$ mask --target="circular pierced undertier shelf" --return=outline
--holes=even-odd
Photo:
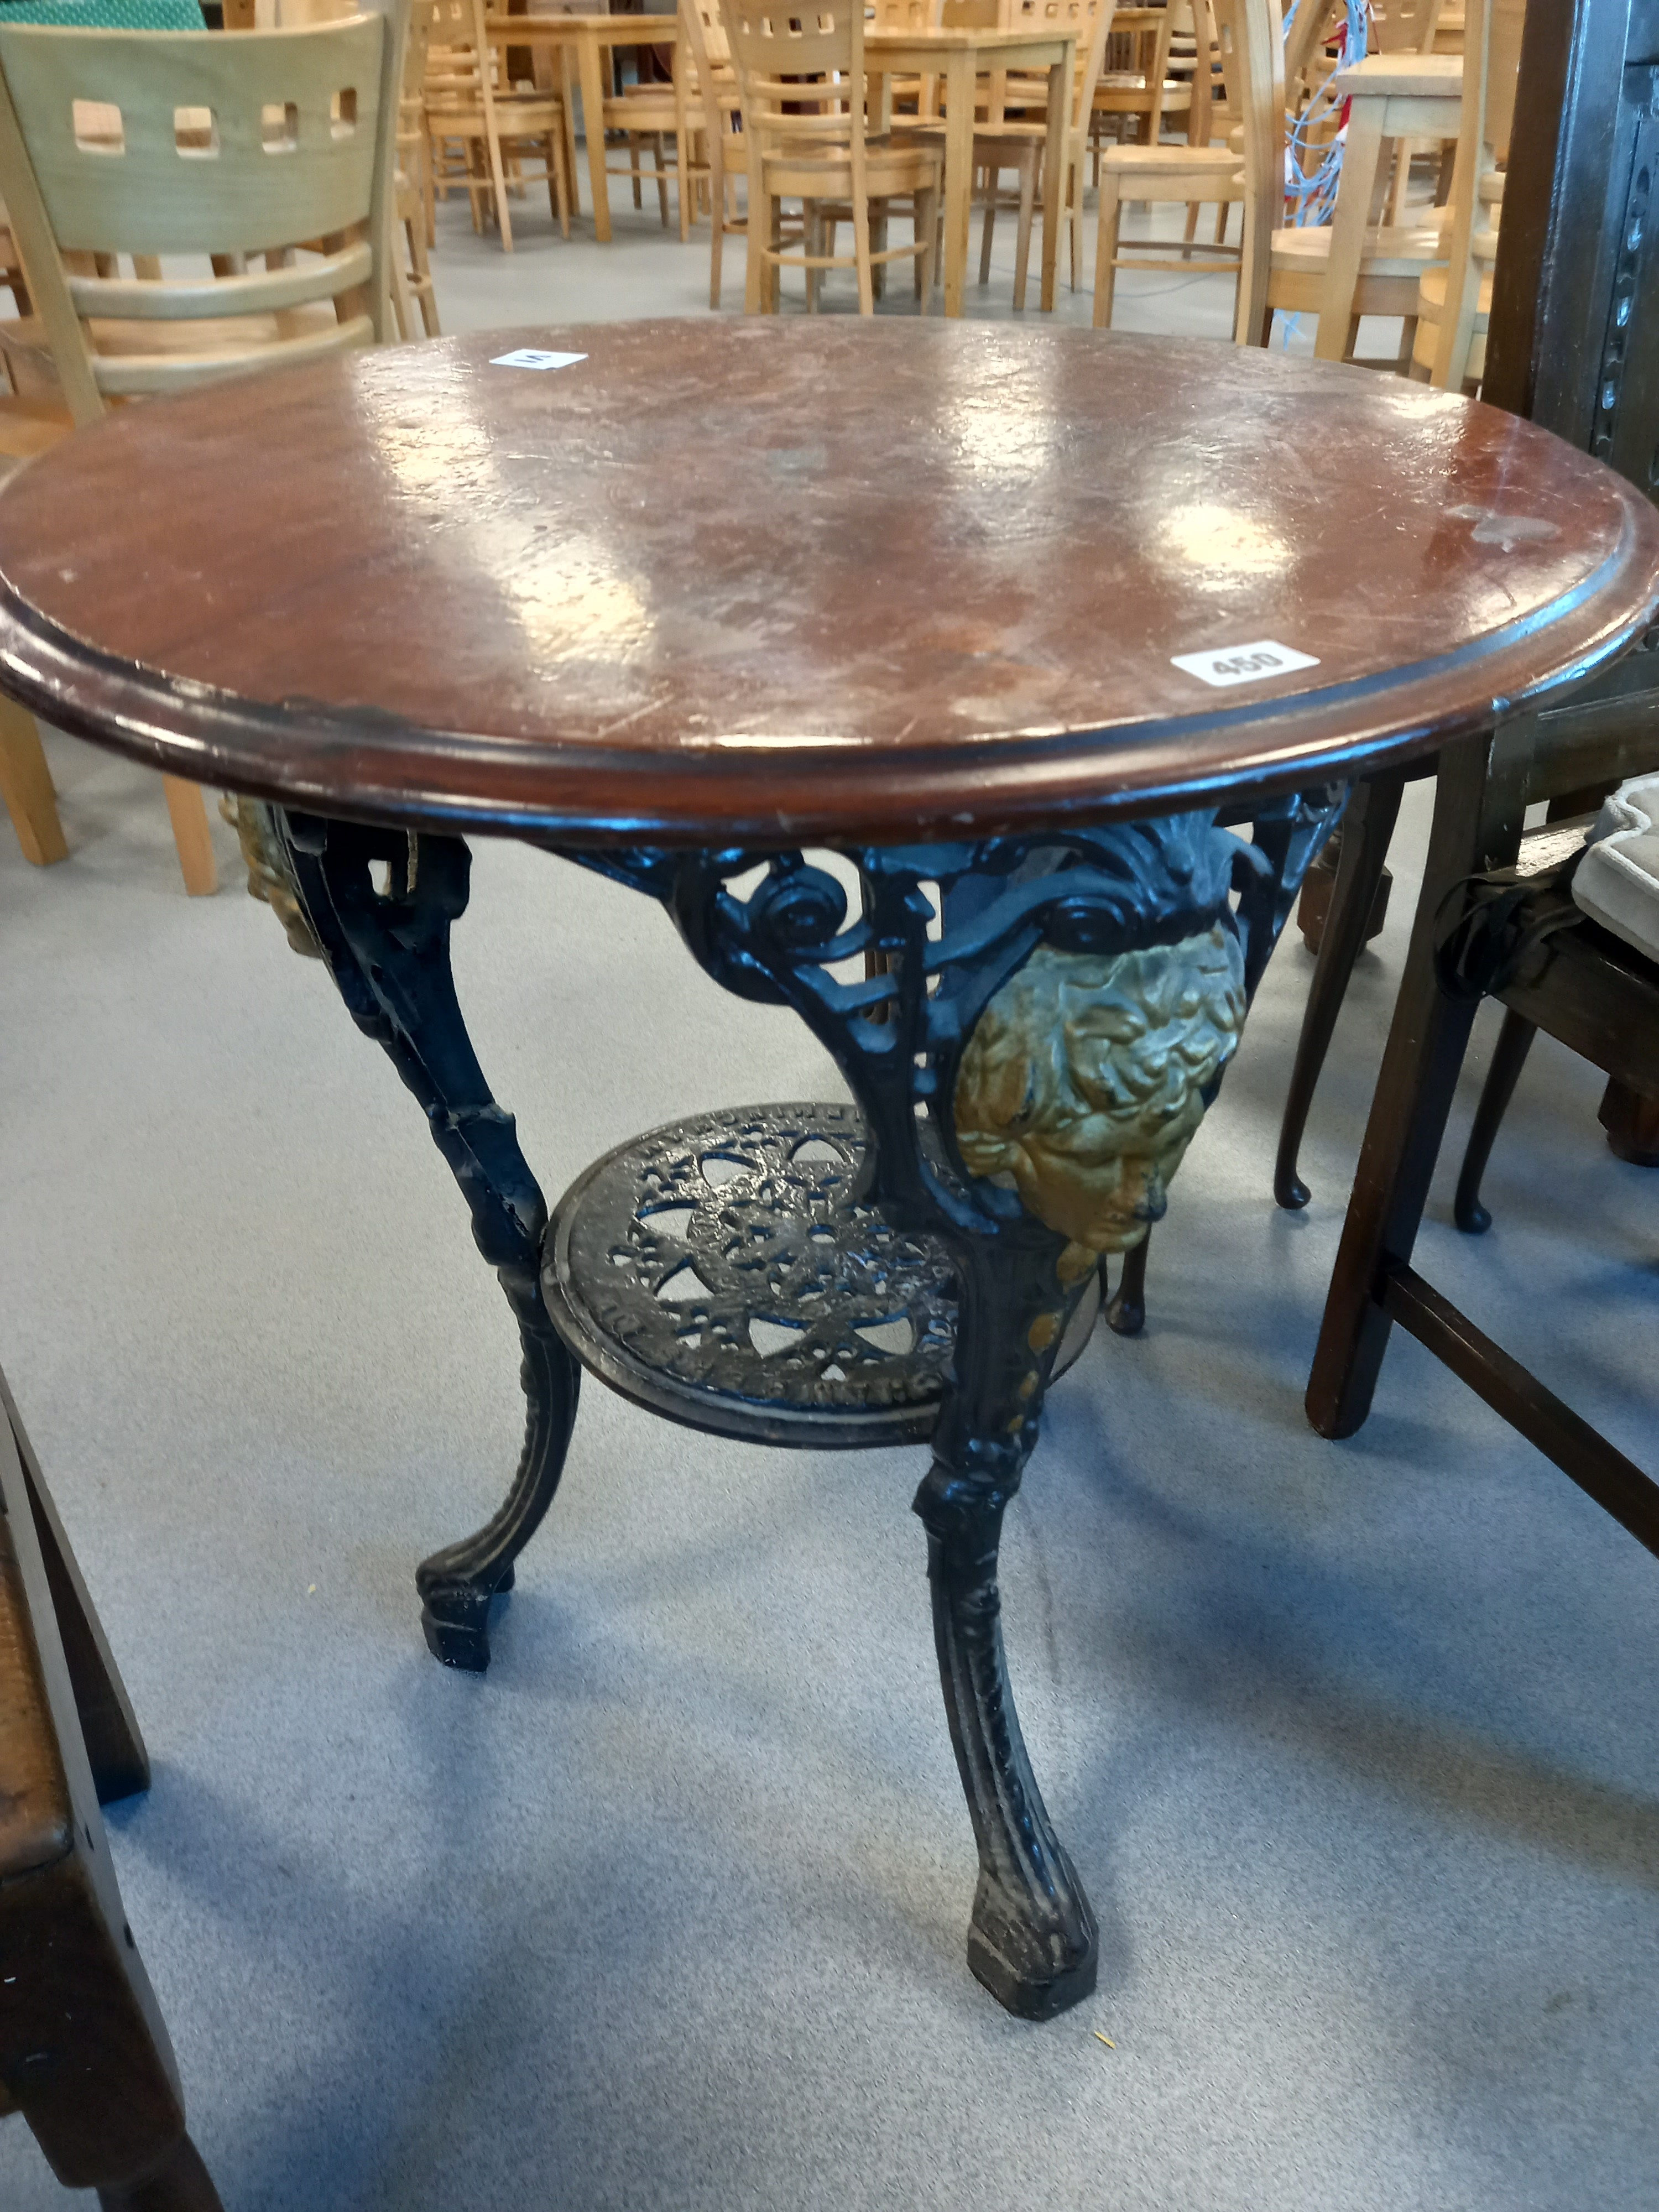
[[[688,1426],[774,1444],[854,1448],[924,1440],[932,1433],[954,1348],[956,1297],[953,1272],[942,1247],[891,1228],[874,1205],[854,1198],[866,1141],[857,1109],[836,1103],[794,1103],[722,1110],[690,1118],[628,1141],[586,1170],[557,1205],[544,1247],[544,1292],[556,1328],[582,1364],[623,1395]],[[1056,1373],[1082,1350],[1099,1306],[1092,1278],[1056,1360]]]

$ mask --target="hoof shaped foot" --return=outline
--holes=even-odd
[[[1073,1876],[1069,1877],[1076,1907],[1070,1925],[1039,1929],[1010,1912],[996,1891],[981,1877],[975,1904],[967,1946],[968,1964],[975,1977],[1006,2010],[1018,2017],[1040,2021],[1054,2018],[1093,1993],[1097,1984],[1098,1938],[1091,1913]]]
[[[427,1644],[433,1656],[447,1666],[481,1673],[488,1669],[490,1658],[489,1632],[490,1608],[495,1596],[511,1586],[510,1575],[501,1591],[482,1591],[465,1586],[437,1587],[423,1593],[422,1625]]]
[[[1492,1218],[1486,1208],[1477,1200],[1467,1203],[1460,1202],[1455,1206],[1454,1214],[1455,1227],[1464,1234],[1482,1235],[1491,1227]]]
[[[1281,1209],[1291,1211],[1301,1210],[1309,1204],[1311,1194],[1310,1188],[1301,1180],[1292,1167],[1275,1176],[1273,1191],[1275,1201]]]
[[[1122,1288],[1105,1306],[1104,1316],[1109,1328],[1119,1336],[1127,1337],[1139,1334],[1144,1328],[1146,1314],[1144,1300],[1137,1297],[1132,1297]]]

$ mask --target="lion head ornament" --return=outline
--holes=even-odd
[[[1221,923],[1176,942],[1112,954],[1068,951],[1042,945],[988,1004],[974,1030],[959,1068],[954,1104],[957,1138],[964,1164],[975,1175],[1012,1184],[1029,1212],[1071,1241],[1060,1265],[1062,1279],[1075,1280],[1102,1252],[1123,1252],[1140,1242],[1165,1209],[1167,1188],[1205,1111],[1206,1092],[1236,1049],[1246,1011],[1243,956],[1236,936]]]

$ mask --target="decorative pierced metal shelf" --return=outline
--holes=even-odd
[[[544,1291],[556,1328],[582,1363],[621,1394],[687,1425],[744,1438],[805,1447],[854,1447],[924,1440],[932,1433],[954,1347],[957,1297],[953,1271],[941,1246],[893,1230],[876,1206],[855,1196],[866,1146],[862,1118],[850,1104],[793,1103],[708,1112],[632,1139],[590,1167],[558,1204],[544,1245]],[[1097,1305],[1097,1293],[1079,1313],[1067,1352],[1081,1349]]]

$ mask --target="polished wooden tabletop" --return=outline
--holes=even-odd
[[[1413,755],[1610,654],[1649,619],[1659,593],[1659,516],[1626,481],[1522,421],[1410,382],[1210,342],[910,319],[705,319],[495,333],[350,356],[127,410],[29,465],[0,490],[0,683],[57,723],[178,773],[325,811],[592,841],[622,836],[701,842],[953,837],[1152,810],[1225,788],[1282,787]],[[1235,676],[1262,642],[1312,659],[1213,688],[1174,658],[1220,653]],[[586,356],[550,371],[495,363],[523,345]]]

